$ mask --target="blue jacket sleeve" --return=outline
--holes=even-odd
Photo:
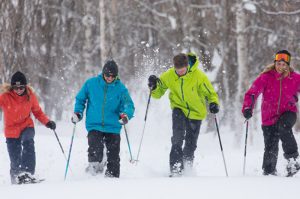
[[[87,86],[87,82],[85,82],[85,83],[81,89],[76,96],[76,99],[74,111],[76,113],[80,113],[82,117],[83,115],[83,113],[85,109],[88,96]]]
[[[130,119],[132,118],[135,110],[134,104],[131,97],[130,97],[129,93],[127,89],[125,89],[122,94],[121,99],[121,106],[120,113],[125,113],[128,117]]]

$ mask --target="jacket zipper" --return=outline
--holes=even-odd
[[[181,79],[181,92],[183,101],[184,101],[184,97],[183,86],[183,79]],[[190,110],[189,106],[187,102],[185,102],[186,104],[186,108],[187,106],[188,112],[187,117],[189,117],[190,111]]]
[[[282,91],[282,78],[280,78],[280,93],[278,103],[277,114],[279,114],[280,105],[281,101]]]
[[[206,88],[209,93],[210,95],[211,93],[211,92],[208,88],[204,82],[205,89]]]
[[[106,83],[104,90],[104,99],[102,107],[102,126],[104,126],[104,115],[105,111],[104,111],[106,100],[107,89],[107,85]]]
[[[181,79],[181,92],[183,101],[184,101],[184,97],[183,88],[183,79]]]

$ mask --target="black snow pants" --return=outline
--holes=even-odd
[[[88,161],[91,162],[101,162],[103,158],[103,153],[104,147],[104,143],[107,149],[107,169],[105,173],[106,176],[111,177],[119,177],[120,173],[120,155],[119,157],[120,149],[120,134],[109,133],[105,133],[100,131],[94,130],[93,130],[88,133]]]
[[[31,128],[25,128],[21,133],[21,134],[19,138],[6,138],[7,148],[9,154],[10,162],[10,169],[11,183],[14,184],[16,183],[16,176],[23,172],[28,172],[33,175],[35,173],[36,159],[35,153],[34,138],[35,132],[34,128],[29,127]]]
[[[298,150],[297,143],[293,134],[292,128],[296,121],[297,115],[293,112],[286,112],[281,115],[279,119],[274,125],[268,126],[262,126],[263,133],[265,146],[264,151],[264,155],[262,168],[265,174],[270,174],[276,171],[276,167],[278,156],[278,152],[279,138],[281,141],[285,159],[293,158],[297,158],[299,154],[298,155]]]
[[[171,172],[181,172],[184,168],[184,162],[188,162],[192,163],[194,158],[194,152],[197,147],[197,142],[201,124],[201,120],[196,120],[188,119],[184,114],[181,109],[175,108],[172,113],[173,133],[171,140],[172,145],[170,155],[170,168]],[[182,146],[184,141],[184,147]]]

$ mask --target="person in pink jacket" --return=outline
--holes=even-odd
[[[300,74],[295,72],[290,66],[291,54],[286,50],[281,50],[275,54],[274,64],[267,66],[261,74],[259,75],[245,95],[242,111],[244,116],[247,120],[252,117],[253,109],[255,103],[259,95],[262,93],[261,116],[262,114],[262,127],[265,145],[263,163],[262,167],[264,175],[276,175],[277,173],[276,167],[278,156],[278,149],[279,141],[281,139],[284,156],[288,161],[286,168],[287,170],[287,176],[292,176],[300,170],[298,147],[292,129],[296,121],[297,106],[298,99],[297,95],[300,91]]]

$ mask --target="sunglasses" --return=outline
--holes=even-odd
[[[111,73],[105,73],[103,74],[107,77],[117,78],[115,77],[117,76]]]
[[[12,86],[13,90],[24,90],[26,86],[13,86],[13,88]]]
[[[290,62],[290,56],[286,54],[276,54],[275,57],[275,61],[281,61],[282,60],[286,62]]]

